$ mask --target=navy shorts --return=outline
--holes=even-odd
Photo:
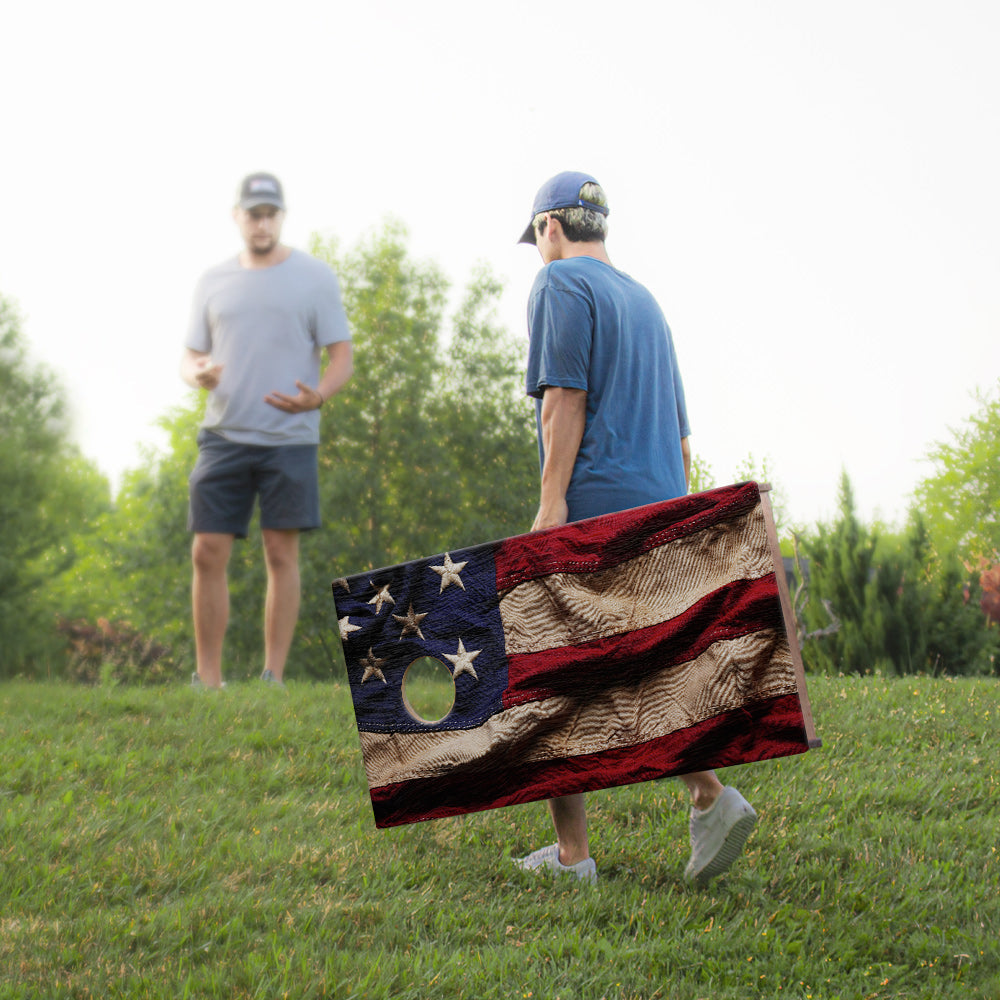
[[[246,539],[256,497],[260,499],[261,528],[277,530],[311,530],[320,526],[317,455],[318,445],[257,446],[233,442],[203,428],[198,435],[199,457],[189,479],[188,530],[198,533],[223,533]]]

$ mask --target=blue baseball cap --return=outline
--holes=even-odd
[[[581,206],[591,209],[605,215],[609,214],[609,207],[584,200],[580,195],[582,187],[587,183],[599,184],[594,177],[583,172],[567,171],[558,174],[548,180],[539,190],[535,197],[531,219],[518,242],[536,245],[536,240],[533,224],[534,218],[539,214],[557,209]]]

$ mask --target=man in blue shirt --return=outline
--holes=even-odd
[[[536,245],[545,266],[535,280],[527,307],[530,338],[526,392],[535,398],[541,469],[540,503],[532,531],[680,496],[687,492],[690,475],[689,429],[682,383],[669,328],[656,301],[646,288],[612,266],[605,247],[608,209],[605,194],[593,176],[566,171],[550,179],[536,195],[531,220],[520,241]],[[681,776],[691,795],[691,856],[685,875],[701,885],[727,870],[739,855],[756,822],[756,813],[735,788],[723,787],[712,770]],[[521,868],[548,869],[593,881],[597,867],[590,856],[584,795],[574,794],[548,801],[558,841],[519,860]]]

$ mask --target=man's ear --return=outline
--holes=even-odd
[[[536,239],[549,243],[557,242],[562,237],[563,233],[560,221],[547,212],[545,216],[546,222],[545,229],[541,236],[536,236]]]

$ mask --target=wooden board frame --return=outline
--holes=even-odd
[[[792,658],[804,723],[810,749],[822,747],[822,741],[817,735],[806,684],[805,672],[798,641],[797,627],[780,548],[770,496],[771,486],[761,482],[758,486],[767,531],[771,548],[773,562],[789,647]]]
[[[543,568],[535,561],[543,533],[523,535],[335,580],[333,589],[377,827],[386,827],[503,806],[801,752],[820,746],[808,696],[795,621],[767,484],[745,482],[676,500],[687,508],[677,522],[663,509],[673,501],[548,530]],[[513,649],[519,672],[510,689],[511,677],[482,670],[489,657],[506,658],[504,626],[495,604],[506,600],[513,636],[536,638],[538,622],[520,623],[508,597],[537,575],[582,573],[592,531],[605,532],[601,560],[611,544],[630,544],[643,553],[643,532],[661,523],[654,551],[729,522],[732,511],[749,511],[756,506],[756,561],[737,569],[728,586],[736,596],[723,615],[733,615],[719,636],[739,625],[744,599],[770,606],[762,618],[784,633],[784,689],[750,707],[739,705],[643,740],[644,759],[637,761],[629,743],[594,743],[594,720],[588,720],[590,749],[566,754],[564,733],[533,728],[535,693],[524,699],[520,692],[543,683],[543,698],[565,698],[570,691],[557,680],[564,655],[559,644]],[[414,657],[429,656],[451,660],[467,691],[463,703],[457,690],[452,712],[435,722],[401,714],[403,669]],[[501,632],[491,652],[488,637],[463,648],[465,622],[455,631],[451,617],[424,613],[440,601],[446,611],[451,601],[473,601]],[[641,668],[642,649],[615,650],[618,633],[565,646],[568,651],[594,646],[587,654],[595,664],[610,652],[630,669]],[[741,757],[732,738],[713,746],[735,711],[742,733],[760,733],[761,755]],[[485,681],[503,682],[504,690],[487,691],[488,700],[472,695]],[[537,654],[542,657],[542,682],[534,680],[534,666],[520,662]],[[661,640],[651,631],[667,624],[657,619],[638,630],[655,643]],[[486,572],[487,583],[469,588],[455,579],[460,571],[474,582]],[[793,705],[797,737],[786,739],[784,726]],[[536,737],[546,752],[516,756]],[[573,733],[587,731],[558,706],[554,717],[571,719]],[[539,605],[530,590],[523,599],[529,610]],[[493,563],[503,553],[503,572]],[[579,696],[579,682],[574,679],[572,696]],[[472,658],[483,656],[472,670]]]

